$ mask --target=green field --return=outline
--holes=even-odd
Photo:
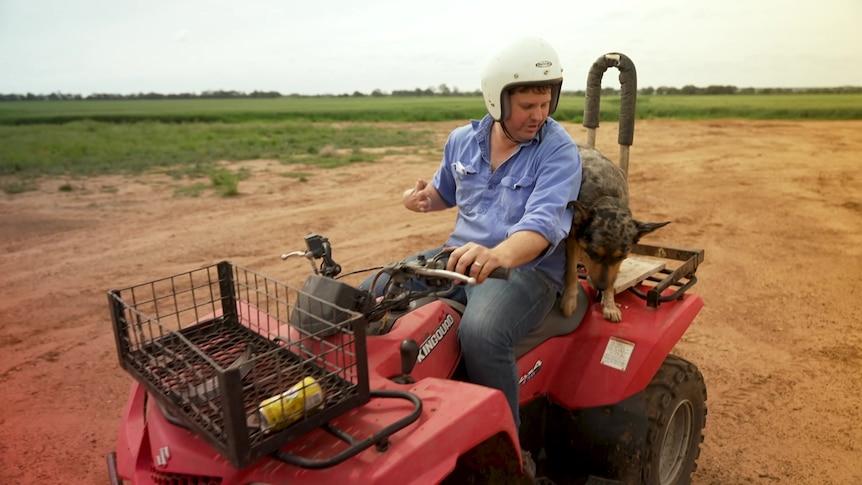
[[[287,97],[266,99],[87,100],[81,101],[0,101],[0,183],[7,194],[27,190],[39,176],[80,176],[109,173],[139,173],[158,169],[180,176],[213,175],[217,161],[267,158],[289,163],[300,163],[333,167],[350,163],[374,161],[375,157],[359,150],[363,147],[421,147],[433,149],[429,131],[378,123],[462,120],[481,117],[485,112],[481,97],[386,97]],[[862,119],[862,94],[740,94],[734,95],[639,95],[637,114],[638,119],[670,118],[681,119],[730,118],[753,119]],[[582,122],[583,96],[562,96],[555,118],[561,121]],[[607,96],[602,99],[601,117],[604,122],[618,120],[619,96]]]
[[[335,126],[331,123],[313,123],[293,121],[205,122],[168,123],[153,121],[143,121],[135,123],[111,123],[83,120],[59,124],[37,124],[0,127],[0,182],[7,193],[30,190],[33,179],[40,176],[83,176],[99,174],[134,174],[157,170],[178,178],[211,176],[219,160],[275,159],[287,164],[305,164],[331,168],[357,162],[371,162],[382,154],[370,154],[359,149],[383,147],[394,149],[401,147],[428,149],[432,147],[428,130],[376,126],[368,123]]]
[[[274,121],[297,120],[306,121],[401,122],[463,120],[481,117],[485,111],[482,99],[477,97],[286,97],[270,99],[241,98],[237,99],[113,100],[0,102],[0,125],[55,124],[85,119],[113,123],[148,121],[169,122],[219,122]],[[699,119],[720,117],[758,119],[862,119],[862,94],[755,94],[751,95],[639,95],[637,115],[640,119],[660,118]],[[562,96],[555,119],[580,123],[583,113],[583,96]],[[605,96],[602,101],[602,120],[616,120],[619,103],[619,96]]]

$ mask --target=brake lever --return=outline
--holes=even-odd
[[[472,285],[478,284],[476,278],[456,272],[442,269],[426,268],[415,268],[414,270],[415,274],[426,276],[446,278],[459,281]]]
[[[285,260],[293,256],[302,256],[309,260],[313,269],[315,275],[320,274],[326,277],[335,278],[342,270],[341,266],[332,259],[332,251],[330,243],[328,239],[314,233],[309,233],[305,238],[307,249],[303,251],[295,251],[282,254],[280,259]],[[315,260],[321,260],[319,267]]]
[[[300,250],[282,254],[281,257],[282,260],[286,260],[291,257],[295,257],[297,256],[306,258],[310,264],[314,274],[316,275],[320,274],[318,267],[315,261],[315,258],[312,252],[307,250]]]

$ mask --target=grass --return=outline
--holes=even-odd
[[[391,121],[400,122],[441,121],[482,116],[484,108],[481,98],[469,97],[376,97],[354,98],[348,97],[316,98],[284,97],[272,99],[186,99],[164,100],[106,100],[27,102],[0,102],[0,125],[35,124],[54,124],[80,120],[90,120],[115,123],[151,121],[167,123],[236,123],[254,121],[361,122]]]
[[[13,194],[35,189],[36,176],[84,176],[100,174],[130,174],[161,171],[177,178],[208,178],[211,183],[187,190],[193,194],[210,187],[225,195],[234,194],[242,173],[226,174],[217,168],[217,162],[253,159],[275,159],[288,164],[302,164],[333,168],[349,164],[373,162],[380,154],[371,154],[361,148],[398,147],[442,149],[432,145],[430,131],[402,128],[391,123],[476,119],[484,115],[484,105],[478,97],[288,97],[273,99],[225,99],[16,102],[0,102],[0,184],[4,193]],[[639,95],[637,113],[639,119],[669,118],[684,119],[730,118],[753,119],[862,119],[862,94],[803,94],[705,95]],[[583,96],[564,95],[554,118],[580,124],[583,113]],[[602,121],[618,120],[619,96],[605,96],[600,104]],[[308,173],[293,176],[307,181]]]
[[[862,94],[772,94],[768,95],[713,95],[675,96],[639,96],[638,101],[638,118],[646,118],[709,119],[713,118],[770,119],[787,119],[858,120],[862,119]],[[611,98],[618,104],[618,98]]]
[[[108,123],[89,120],[79,120],[62,124],[0,125],[0,188],[10,194],[33,190],[36,186],[32,179],[42,176],[85,176],[101,174],[134,174],[159,171],[178,179],[209,178],[213,188],[223,195],[233,195],[237,191],[235,178],[242,178],[242,174],[227,175],[217,167],[217,162],[256,159],[275,159],[287,164],[304,164],[332,168],[359,162],[371,162],[379,156],[363,152],[361,148],[388,147],[431,147],[430,131],[386,127],[364,124],[340,126],[329,123],[313,123],[289,121],[275,122],[254,121],[239,123],[166,123],[151,121],[132,123]],[[205,187],[192,187],[179,192],[189,196],[199,194]]]
[[[226,197],[239,195],[238,185],[240,181],[248,178],[249,172],[245,169],[234,172],[222,167],[209,170],[207,175],[211,183],[209,184],[198,182],[185,186],[179,187],[174,191],[174,196],[186,196],[197,197],[201,195],[205,190],[212,189],[220,196]]]
[[[167,172],[170,167],[174,176],[204,176],[218,160],[274,159],[289,163],[304,163],[332,167],[374,159],[358,149],[378,147],[430,146],[429,131],[362,125],[339,126],[293,122],[199,123],[174,124],[153,122],[118,124],[83,120],[57,125],[36,125],[0,126],[0,176],[87,175],[114,173],[134,174],[160,168]],[[350,154],[345,157],[337,154],[346,149]]]
[[[473,96],[454,97],[286,97],[271,99],[253,99],[99,100],[35,102],[0,102],[0,125],[58,124],[84,120],[118,123],[154,122],[171,124],[273,122],[297,121],[310,122],[408,122],[465,120],[483,116],[485,108],[481,99]],[[664,118],[697,119],[724,117],[755,119],[862,119],[862,94],[801,94],[702,95],[638,95],[638,118]],[[556,116],[561,121],[581,122],[583,113],[583,96],[562,95]],[[619,96],[605,96],[602,101],[601,115],[603,120],[617,120]]]

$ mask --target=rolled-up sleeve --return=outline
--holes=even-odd
[[[555,247],[566,238],[571,227],[572,213],[568,206],[569,202],[577,199],[582,175],[581,159],[576,145],[567,137],[554,136],[554,140],[544,140],[536,154],[535,176],[535,185],[526,203],[523,216],[508,231],[508,235],[525,230],[539,233],[549,241],[550,245],[548,252],[552,252]]]

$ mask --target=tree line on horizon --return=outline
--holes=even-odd
[[[445,83],[435,88],[431,87],[424,89],[416,88],[412,90],[394,90],[388,94],[377,88],[369,94],[355,91],[351,94],[321,94],[311,95],[294,93],[285,95],[277,91],[254,91],[250,93],[233,90],[209,90],[198,93],[187,93],[165,94],[152,92],[148,93],[121,94],[107,93],[94,93],[87,96],[57,92],[46,94],[8,94],[0,93],[0,101],[72,101],[95,100],[146,100],[175,99],[212,99],[275,98],[288,97],[292,98],[379,97],[481,97],[482,93],[479,89],[472,91],[461,91],[456,88],[449,88]],[[809,88],[740,88],[730,85],[713,85],[702,87],[687,85],[680,88],[663,86],[640,88],[637,93],[644,95],[743,95],[766,94],[837,94],[862,93],[862,86],[852,86]],[[601,95],[618,95],[621,90],[613,87],[604,87]],[[584,96],[584,90],[562,91],[563,96]]]

